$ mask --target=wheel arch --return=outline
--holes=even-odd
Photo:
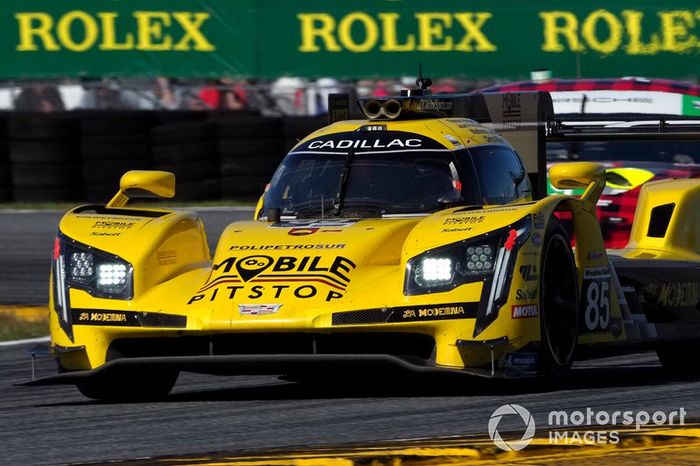
[[[579,293],[584,268],[592,267],[608,266],[608,259],[600,224],[595,213],[585,208],[585,204],[578,198],[570,196],[551,196],[537,203],[539,214],[543,215],[542,232],[544,232],[552,219],[558,212],[563,213],[562,217],[566,220],[570,218],[570,226],[567,230],[572,243],[577,272],[579,276]],[[535,222],[535,228],[539,225]]]
[[[608,310],[600,316],[607,314],[608,319],[604,319],[605,325],[587,327],[588,323],[580,326],[581,332],[579,338],[579,344],[593,344],[618,341],[625,338],[620,303],[624,301],[622,291],[613,266],[609,260],[595,207],[577,197],[571,196],[551,196],[537,203],[541,206],[540,211],[544,213],[545,228],[558,211],[571,218],[570,235],[575,244],[573,250],[578,280],[578,296],[581,312],[585,313],[590,302],[597,294],[588,295],[588,288],[598,286],[601,291],[605,286]],[[596,273],[603,276],[595,277]]]

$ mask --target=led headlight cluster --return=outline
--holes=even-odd
[[[409,260],[404,292],[409,295],[448,291],[462,284],[484,280],[490,286],[492,279],[494,283],[490,299],[493,303],[488,310],[490,310],[507,295],[508,288],[506,279],[512,271],[519,248],[529,236],[531,220],[529,215],[510,226],[493,231],[481,236],[450,244],[428,251]]]
[[[452,260],[450,258],[442,257],[424,257],[417,265],[415,278],[416,282],[425,286],[429,286],[432,284],[437,284],[451,281],[454,273]]]
[[[409,274],[406,286],[406,294],[420,294],[448,290],[465,283],[479,280],[486,275],[493,273],[495,261],[495,253],[499,247],[500,235],[493,235],[489,238],[484,238],[471,242],[461,242],[428,252],[409,261]]]
[[[63,273],[65,277],[65,284],[73,288],[84,290],[93,295],[99,297],[122,299],[129,299],[133,298],[132,281],[132,266],[121,258],[85,245],[80,244],[61,235],[60,240],[61,244],[60,251],[65,270]]]
[[[98,273],[97,284],[98,288],[108,289],[112,287],[122,287],[126,284],[127,278],[127,266],[123,264],[101,264],[98,269]]]
[[[494,260],[494,248],[487,244],[475,247],[471,246],[467,248],[467,268],[470,273],[475,273],[488,272],[493,270]]]
[[[94,275],[94,255],[88,252],[73,252],[70,256],[70,277],[77,280],[88,279]]]

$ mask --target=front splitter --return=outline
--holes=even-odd
[[[497,373],[493,376],[490,370],[474,368],[456,369],[432,366],[395,356],[383,354],[257,354],[255,355],[213,355],[121,358],[110,361],[96,369],[65,372],[33,379],[21,384],[26,386],[68,384],[78,384],[135,368],[165,368],[188,372],[221,375],[253,375],[299,373],[322,370],[367,372],[372,371],[423,374],[460,374],[485,378],[494,378],[505,377]]]

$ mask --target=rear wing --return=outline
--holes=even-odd
[[[358,99],[357,103],[365,117],[372,120],[431,118],[469,118],[495,130],[507,140],[519,154],[528,173],[532,184],[535,198],[543,198],[546,194],[546,139],[548,123],[552,121],[554,116],[552,101],[549,93],[540,91],[536,92],[522,92],[478,94],[404,95],[395,97],[367,98]],[[329,123],[348,119],[350,114],[350,100],[347,94],[330,94],[329,99]]]
[[[700,140],[700,118],[656,116],[633,114],[635,115],[597,115],[596,117],[584,116],[573,118],[562,117],[555,120],[550,125],[547,137],[547,141],[558,142],[583,142],[639,140]]]

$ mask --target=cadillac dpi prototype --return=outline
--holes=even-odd
[[[97,399],[140,399],[166,396],[181,371],[215,374],[279,374],[293,380],[352,372],[458,372],[487,377],[563,376],[576,357],[655,347],[663,363],[674,368],[697,365],[698,358],[690,355],[700,344],[700,179],[647,182],[642,188],[628,248],[607,254],[596,214],[596,203],[605,186],[605,169],[591,161],[553,165],[548,176],[558,189],[585,188],[581,195],[546,195],[545,141],[554,130],[551,98],[545,92],[432,96],[423,88],[396,97],[358,101],[364,119],[350,120],[347,96],[331,96],[331,124],[301,140],[282,161],[251,220],[232,223],[223,232],[213,257],[208,249],[203,226],[194,212],[128,206],[130,198],[174,196],[175,178],[168,172],[135,171],[124,174],[117,195],[106,206],[88,205],[72,210],[61,219],[53,253],[50,306],[51,352],[57,359],[60,373],[32,380],[29,384],[75,384],[84,395]],[[556,219],[555,212],[569,212],[573,223],[573,239]]]

